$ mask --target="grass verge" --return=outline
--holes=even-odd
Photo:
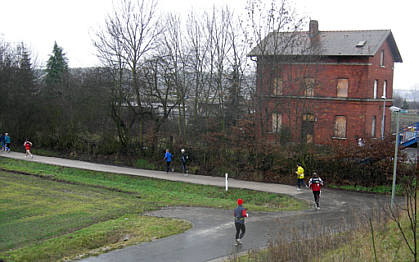
[[[2,186],[0,197],[0,256],[7,261],[57,261],[65,257],[74,258],[74,255],[95,254],[130,244],[147,241],[182,232],[191,227],[187,221],[141,216],[142,212],[155,208],[152,204],[142,201],[134,195],[81,185],[64,184],[31,176],[27,176],[6,172],[0,172],[0,182]]]
[[[392,190],[392,189],[391,185],[383,185],[370,187],[366,187],[357,185],[336,185],[330,184],[332,185],[328,185],[328,187],[336,189],[341,189],[349,191],[363,192],[367,192],[383,194],[390,194]],[[403,191],[402,187],[400,185],[396,185],[396,194],[398,195],[402,195]]]
[[[351,240],[337,248],[326,252],[319,261],[323,262],[342,261],[376,261],[389,262],[398,261],[402,262],[407,261],[415,261],[415,260],[395,222],[387,217],[386,217],[382,223],[376,220],[372,222],[372,229],[369,227],[364,227],[356,232],[356,235],[352,236]],[[406,214],[403,214],[400,221],[407,240],[411,246],[414,246],[413,234],[412,229]],[[419,243],[416,243],[416,248],[419,248]],[[372,240],[374,237],[374,243]]]
[[[227,193],[224,188],[212,186],[183,183],[125,175],[100,172],[42,164],[40,163],[3,158],[0,158],[0,168],[5,170],[23,172],[29,174],[35,175],[52,180],[100,187],[112,190],[132,193],[143,200],[155,203],[160,206],[176,205],[189,206],[196,206],[225,208],[229,209],[235,207],[237,198],[241,198],[245,200],[246,207],[250,210],[255,211],[301,210],[307,208],[307,203],[288,196],[244,189],[230,188]]]

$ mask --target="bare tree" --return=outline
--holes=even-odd
[[[159,19],[156,13],[156,1],[138,0],[134,1],[126,0],[120,0],[114,7],[114,12],[106,17],[104,29],[96,33],[96,37],[94,41],[98,56],[106,67],[110,67],[113,73],[115,81],[114,92],[115,98],[112,105],[112,116],[119,131],[122,144],[128,146],[130,131],[138,121],[138,131],[133,132],[139,137],[140,146],[143,144],[143,127],[144,119],[149,113],[143,105],[144,99],[141,90],[143,88],[139,79],[139,71],[144,62],[147,58],[152,56],[159,38],[163,30],[159,23]],[[128,122],[124,116],[124,107],[127,107],[131,113],[131,118]]]
[[[248,94],[253,94],[255,90],[248,90],[249,87],[245,79],[247,60],[248,46],[246,45],[241,33],[239,22],[234,15],[228,22],[228,30],[229,42],[231,46],[230,50],[230,54],[227,58],[228,64],[227,74],[226,72],[228,83],[227,98],[225,110],[226,112],[226,120],[228,125],[235,125],[237,120],[245,113],[252,111],[248,109],[243,111],[245,106],[248,106],[249,96],[246,97],[246,94],[242,94],[246,88]]]
[[[173,15],[168,15],[166,21],[167,29],[164,34],[161,49],[164,55],[164,59],[166,60],[166,68],[164,76],[167,89],[174,89],[171,99],[172,101],[172,105],[177,105],[178,126],[179,136],[184,143],[186,135],[186,121],[187,117],[186,113],[187,109],[187,100],[190,88],[187,69],[187,50],[183,38],[182,23],[180,18]]]
[[[188,68],[192,73],[193,83],[193,87],[191,91],[191,97],[193,100],[193,118],[196,122],[200,116],[208,117],[208,109],[207,105],[209,104],[210,96],[212,92],[211,87],[211,62],[210,58],[212,53],[212,45],[211,32],[208,28],[208,13],[201,15],[190,12],[187,22],[187,43],[186,43],[188,50]]]

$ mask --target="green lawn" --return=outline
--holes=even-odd
[[[0,168],[7,170],[23,172],[36,175],[53,180],[100,187],[118,191],[129,192],[134,194],[144,201],[149,201],[161,206],[174,205],[231,208],[235,207],[237,198],[241,198],[245,200],[246,207],[250,210],[257,211],[301,210],[307,207],[307,203],[287,196],[270,193],[241,189],[230,188],[228,192],[221,187],[191,184],[146,178],[134,176],[115,174],[62,167],[37,163],[35,162],[14,160],[0,157]]]
[[[347,190],[350,191],[365,192],[369,192],[383,194],[390,194],[392,190],[392,186],[390,185],[383,185],[368,187],[361,186],[357,185],[358,186],[350,185],[334,185],[332,184],[327,186],[331,187],[330,188]],[[396,184],[396,194],[401,195],[403,190],[400,184]]]
[[[84,253],[88,251],[105,245],[110,246],[121,241],[125,234],[130,234],[131,242],[149,241],[153,238],[158,238],[182,232],[190,227],[189,223],[177,220],[146,217],[138,215],[147,210],[153,209],[153,205],[138,198],[134,195],[111,191],[104,189],[81,185],[74,185],[47,180],[37,177],[5,172],[0,172],[0,257],[15,261],[54,261],[64,256]]]
[[[391,220],[383,226],[375,226],[374,241],[376,252],[374,254],[374,247],[372,243],[372,235],[370,230],[359,231],[354,239],[347,244],[342,245],[337,249],[326,251],[323,256],[319,261],[323,262],[344,261],[366,261],[395,262],[415,261],[413,255],[409,250],[407,245],[395,222]],[[406,214],[403,214],[401,221],[401,225],[405,233],[406,238],[413,249],[414,245],[412,226],[409,222]],[[417,250],[419,247],[419,241],[416,245]]]
[[[182,205],[233,208],[236,204],[236,199],[240,197],[245,199],[247,209],[255,211],[298,210],[306,207],[306,203],[287,197],[274,194],[248,190],[232,189],[227,192],[222,188],[189,184],[83,170],[47,165],[31,162],[0,158],[0,168],[4,170],[17,171],[21,173],[0,171],[0,257],[9,261],[57,261],[67,258],[73,259],[79,256],[96,254],[124,246],[183,232],[191,227],[187,221],[144,216],[142,212],[166,206]]]

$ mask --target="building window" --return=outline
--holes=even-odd
[[[337,88],[337,97],[348,97],[348,79],[338,79]]]
[[[280,131],[281,126],[282,122],[282,115],[279,113],[272,113],[272,132],[275,133],[279,133]]]
[[[334,137],[342,138],[346,138],[346,117],[344,116],[336,116],[335,120]]]
[[[309,114],[304,114],[303,117],[303,121],[315,121],[315,118],[313,114],[307,113]]]
[[[283,85],[282,79],[278,77],[277,77],[273,79],[272,83],[273,95],[277,96],[278,95],[282,95],[282,91]]]
[[[383,67],[384,67],[384,50],[381,50],[380,59],[380,66]]]
[[[314,95],[315,83],[315,79],[313,78],[305,78],[304,81],[304,91],[305,91],[304,95],[308,97],[313,97]]]
[[[386,93],[387,89],[386,91],[387,87],[387,82],[388,81],[384,80],[383,87],[383,97],[386,98],[386,94],[387,92]]]
[[[377,92],[378,80],[374,80],[374,86],[373,93],[374,91],[373,95],[373,98],[376,99],[377,97]]]
[[[371,137],[376,137],[376,116],[374,116],[372,117],[371,132]]]

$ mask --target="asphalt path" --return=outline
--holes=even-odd
[[[95,257],[91,257],[81,260],[86,262],[101,261],[151,261],[155,262],[180,261],[184,262],[209,261],[222,261],[227,257],[253,249],[265,248],[270,241],[277,239],[286,240],[286,241],[303,237],[308,238],[315,232],[345,231],[355,226],[376,208],[381,208],[389,202],[389,197],[371,194],[350,192],[324,189],[321,196],[321,210],[316,210],[312,208],[303,211],[263,212],[253,212],[248,209],[249,215],[246,225],[246,233],[241,246],[234,246],[235,231],[232,210],[192,207],[170,207],[148,213],[146,215],[177,218],[189,221],[193,224],[191,229],[181,234],[112,251]],[[140,176],[191,183],[220,186],[225,187],[225,179],[221,177],[212,177],[192,175],[185,176],[179,173],[170,173],[99,164],[51,157],[34,156],[30,161],[92,170]],[[313,196],[310,190],[297,191],[295,187],[286,185],[252,182],[229,179],[229,187],[243,188],[289,195],[313,203]],[[1,156],[17,159],[25,159],[24,154],[13,152],[9,153],[1,153]]]

